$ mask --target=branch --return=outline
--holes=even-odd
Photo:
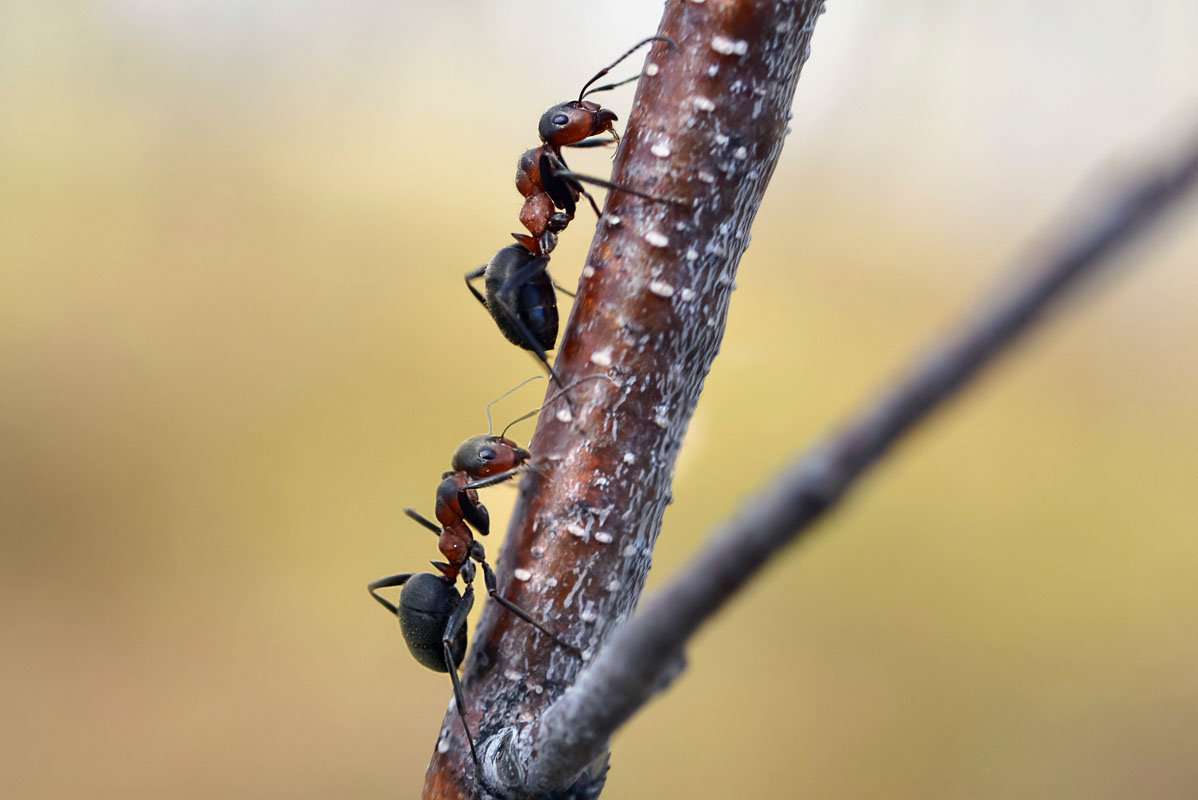
[[[691,564],[651,601],[645,611],[622,627],[569,691],[520,737],[517,745],[526,753],[529,782],[553,783],[566,770],[579,767],[601,751],[610,735],[647,701],[682,657],[682,649],[689,638],[781,549],[812,529],[813,523],[838,504],[859,478],[906,434],[948,400],[1110,260],[1144,234],[1198,182],[1198,141],[1184,157],[1151,175],[1095,215],[1059,251],[1044,258],[1015,289],[987,301],[956,335],[932,350],[875,405],[791,467],[772,487],[749,501]]]
[[[677,51],[657,43],[650,51],[611,180],[657,196],[683,199],[689,206],[648,201],[626,193],[610,192],[555,366],[567,387],[587,375],[607,374],[612,381],[586,381],[571,390],[573,414],[559,402],[542,414],[530,446],[540,470],[526,478],[497,567],[502,594],[590,653],[597,653],[620,621],[630,615],[639,600],[667,503],[678,449],[722,337],[731,290],[753,219],[780,153],[796,84],[822,4],[817,0],[669,0],[659,33],[679,43]],[[583,664],[527,625],[488,602],[463,674],[467,719],[479,742],[483,763],[482,785],[508,798],[558,793],[572,784],[571,797],[595,797],[601,791],[606,763],[602,744],[554,765],[527,757],[536,746],[536,729],[528,727],[573,683]],[[426,777],[425,797],[476,797],[469,754],[455,710],[450,710]],[[522,752],[502,746],[521,725]]]

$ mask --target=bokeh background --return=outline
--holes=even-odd
[[[418,3],[411,0],[7,0],[0,8],[0,789],[2,797],[416,797],[450,693],[448,682],[411,661],[396,628],[362,588],[379,575],[421,569],[435,554],[431,537],[401,516],[406,504],[430,510],[436,483],[458,441],[485,429],[484,404],[538,369],[503,340],[460,283],[517,229],[513,169],[542,112],[658,23],[660,6],[636,0]],[[901,449],[810,544],[786,554],[694,643],[687,675],[616,737],[608,797],[1191,798],[1198,794],[1198,315],[1198,204],[1192,203],[1153,243]],[[803,446],[874,393],[915,349],[944,330],[1009,266],[1142,162],[1169,151],[1198,120],[1198,6],[1188,1],[830,2],[798,89],[793,131],[743,260],[725,341],[685,446],[649,589],[668,578],[736,504]],[[591,231],[583,213],[553,257],[558,280],[576,282]],[[531,386],[496,407],[501,420],[536,406],[543,389]],[[498,487],[486,496],[494,519],[505,520],[515,493]],[[606,173],[609,153],[576,155],[579,170]],[[632,86],[608,98],[625,118]]]

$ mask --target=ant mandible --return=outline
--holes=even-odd
[[[456,706],[477,772],[480,768],[477,752],[466,721],[464,697],[457,671],[464,657],[467,641],[465,622],[474,600],[473,582],[476,575],[475,562],[481,566],[488,595],[510,612],[531,625],[577,657],[582,657],[578,649],[556,636],[517,605],[498,594],[496,575],[487,561],[483,545],[472,537],[471,525],[483,536],[489,533],[489,514],[478,498],[476,489],[507,481],[529,468],[530,453],[505,436],[511,426],[537,413],[539,408],[512,421],[499,435],[479,435],[466,440],[456,450],[436,494],[436,525],[412,508],[405,509],[405,514],[437,535],[444,562],[432,562],[441,574],[409,573],[385,577],[368,584],[370,595],[393,615],[397,615],[406,644],[416,661],[429,669],[450,674]],[[402,587],[398,604],[393,604],[378,594],[379,588]],[[486,406],[490,430],[490,406],[530,381],[526,381]],[[460,595],[455,584],[459,576],[466,586]],[[556,400],[560,392],[544,404]]]
[[[562,383],[548,362],[547,351],[554,348],[558,330],[558,315],[554,288],[572,297],[571,293],[554,283],[548,272],[549,255],[556,246],[557,236],[573,219],[579,198],[585,196],[598,217],[601,213],[593,197],[584,189],[584,182],[658,202],[686,204],[676,199],[656,197],[635,189],[570,171],[561,153],[563,147],[592,147],[620,141],[613,127],[617,115],[584,97],[638,80],[639,75],[615,83],[589,88],[598,80],[643,45],[660,41],[676,49],[679,45],[664,35],[643,39],[585,83],[577,100],[557,104],[543,114],[539,123],[540,146],[525,152],[520,158],[516,178],[517,190],[526,198],[519,217],[529,234],[512,234],[518,243],[499,250],[488,263],[465,275],[466,284],[475,298],[487,309],[508,341],[533,353],[560,388]],[[483,276],[485,296],[471,282]]]

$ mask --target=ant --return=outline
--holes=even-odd
[[[534,467],[528,464],[532,454],[505,436],[511,426],[534,415],[564,393],[559,391],[541,407],[510,422],[498,436],[492,434],[490,407],[528,382],[541,378],[535,375],[487,405],[489,434],[468,438],[456,450],[436,492],[436,524],[409,507],[404,514],[439,536],[439,548],[446,562],[432,562],[441,575],[426,573],[397,574],[374,581],[367,586],[371,596],[399,620],[403,637],[413,657],[425,667],[438,672],[448,672],[452,680],[455,702],[478,774],[481,765],[466,721],[464,697],[457,671],[465,655],[467,640],[465,622],[474,600],[475,563],[481,566],[488,595],[510,612],[539,630],[576,657],[582,658],[580,651],[544,627],[525,611],[498,593],[496,575],[487,561],[483,545],[474,539],[471,526],[481,535],[489,534],[489,514],[478,498],[477,489],[507,481]],[[379,588],[403,587],[397,605],[378,595]],[[460,595],[455,584],[459,576],[466,586]]]
[[[560,388],[562,383],[548,361],[547,352],[555,346],[558,329],[558,317],[554,287],[571,297],[575,295],[554,283],[548,272],[549,256],[557,244],[557,235],[573,220],[579,198],[586,197],[597,217],[602,213],[583,183],[588,183],[654,201],[685,205],[684,201],[653,196],[635,189],[571,171],[562,156],[562,147],[596,147],[620,140],[613,126],[617,114],[583,98],[590,94],[610,90],[638,79],[639,75],[614,83],[590,88],[597,81],[643,45],[660,41],[678,50],[678,44],[664,35],[643,39],[585,83],[577,100],[557,104],[543,114],[538,125],[541,145],[524,153],[519,160],[515,186],[525,199],[519,218],[529,234],[512,234],[518,243],[499,250],[488,263],[466,274],[465,281],[473,296],[487,309],[506,338],[520,348],[531,350]],[[471,283],[483,276],[485,296]]]

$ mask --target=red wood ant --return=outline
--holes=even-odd
[[[615,83],[589,88],[598,80],[643,45],[660,41],[676,49],[678,45],[666,36],[655,36],[643,39],[585,83],[577,100],[557,104],[543,114],[539,123],[540,146],[525,152],[520,158],[516,178],[517,190],[526,198],[519,217],[529,234],[512,234],[518,243],[499,250],[488,263],[465,275],[466,285],[477,300],[487,309],[506,338],[519,347],[533,352],[560,388],[561,383],[548,361],[547,352],[555,346],[558,329],[558,317],[554,287],[573,298],[573,294],[554,283],[548,272],[549,255],[556,246],[557,236],[573,219],[579,198],[585,196],[598,217],[601,210],[582,184],[588,183],[658,202],[686,204],[676,199],[656,197],[635,189],[571,171],[562,156],[562,147],[592,147],[620,141],[613,127],[617,116],[597,103],[583,99],[589,94],[609,90],[637,79],[639,75]],[[483,276],[485,296],[471,282]]]
[[[487,561],[483,545],[474,539],[471,526],[482,536],[489,533],[489,514],[478,498],[477,489],[510,480],[529,468],[530,453],[505,436],[512,425],[537,413],[539,408],[512,421],[498,436],[490,434],[468,438],[456,450],[436,494],[436,524],[409,507],[405,514],[437,535],[444,562],[432,562],[441,575],[426,573],[397,574],[374,581],[367,586],[371,596],[399,620],[403,637],[413,657],[422,665],[437,672],[448,672],[452,680],[455,702],[477,771],[480,763],[466,720],[464,698],[457,671],[465,655],[467,640],[465,622],[474,600],[473,581],[476,575],[475,563],[481,566],[488,595],[510,612],[531,625],[580,659],[580,651],[551,632],[517,605],[498,594],[496,575]],[[393,604],[378,594],[379,588],[402,587],[398,604]],[[455,584],[459,576],[466,586],[460,595]],[[488,421],[491,406],[514,389],[487,405]],[[546,406],[561,396],[561,392],[546,402]]]

